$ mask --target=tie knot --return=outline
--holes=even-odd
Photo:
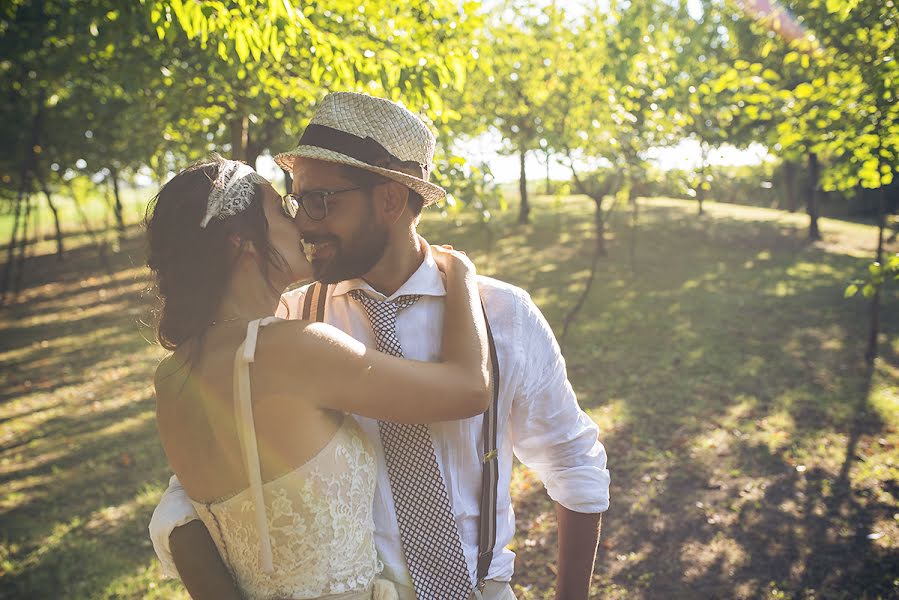
[[[357,289],[349,292],[350,296],[364,307],[369,315],[376,314],[395,314],[399,311],[412,305],[422,296],[418,295],[403,295],[398,297],[393,300],[381,300],[371,297],[362,290]]]

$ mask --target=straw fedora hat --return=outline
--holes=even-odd
[[[297,147],[274,157],[276,163],[287,171],[292,171],[295,159],[301,157],[342,164],[374,172],[401,183],[422,196],[425,207],[445,197],[445,190],[429,181],[436,141],[435,137],[422,120],[403,106],[388,100],[351,92],[328,93],[318,106]]]

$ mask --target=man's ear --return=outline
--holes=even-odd
[[[409,188],[395,181],[390,181],[382,186],[378,205],[381,216],[387,224],[392,225],[398,220],[405,210],[409,199]]]

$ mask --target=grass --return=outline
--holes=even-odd
[[[698,220],[693,203],[654,198],[643,202],[635,273],[628,258],[629,232],[624,214],[611,222],[610,256],[601,263],[593,291],[564,344],[571,379],[582,405],[600,425],[612,475],[612,506],[605,518],[593,589],[596,598],[886,598],[899,596],[899,300],[894,290],[884,294],[882,356],[870,373],[862,361],[867,322],[865,301],[841,297],[846,282],[859,275],[876,235],[872,227],[823,219],[824,243],[805,243],[804,218],[771,210],[707,203],[708,215]],[[104,273],[91,246],[76,247],[62,265],[48,255],[32,258],[19,301],[0,312],[0,598],[187,598],[178,583],[162,579],[145,531],[151,513],[169,473],[154,430],[151,373],[161,355],[145,325],[151,303],[139,237],[131,235],[112,258],[111,270]],[[557,331],[587,276],[590,257],[590,203],[571,197],[560,212],[552,210],[552,200],[537,200],[534,225],[518,227],[510,213],[495,216],[489,228],[468,218],[426,218],[421,228],[428,238],[468,250],[482,271],[527,288]],[[550,500],[529,470],[517,466],[512,486],[518,522],[515,590],[521,600],[550,598],[555,566],[555,519]]]

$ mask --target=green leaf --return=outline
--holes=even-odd
[[[858,293],[859,289],[856,284],[849,284],[846,288],[844,292],[844,298],[849,298],[854,296]]]
[[[235,29],[234,33],[235,45],[235,50],[241,63],[245,62],[249,55],[249,49],[245,33],[242,29]]]
[[[801,83],[794,88],[793,92],[796,97],[803,99],[811,97],[815,90],[815,89],[811,84],[807,83]]]

